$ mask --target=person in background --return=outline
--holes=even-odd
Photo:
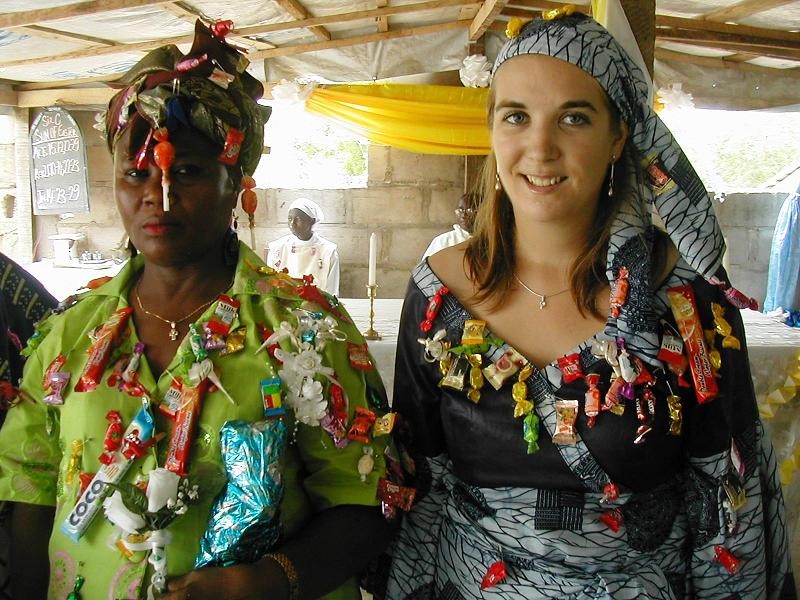
[[[606,29],[569,5],[515,29],[495,60],[489,100],[491,151],[485,165],[483,199],[472,238],[432,256],[414,269],[403,306],[398,340],[393,407],[408,427],[401,452],[418,493],[394,543],[386,597],[395,600],[415,598],[572,598],[576,599],[795,598],[783,502],[773,451],[758,414],[739,309],[750,301],[730,285],[721,264],[725,245],[708,194],[676,141],[651,107],[646,76]],[[654,229],[652,211],[659,213],[667,231]]]
[[[767,312],[781,308],[791,316],[793,325],[800,325],[800,186],[794,193],[788,194],[781,207],[775,225],[771,246],[766,294],[762,311]]]
[[[0,254],[0,428],[5,419],[7,410],[22,400],[18,390],[23,371],[24,357],[21,352],[25,343],[33,334],[36,323],[47,317],[57,305],[56,299],[34,278],[25,270],[4,254]],[[6,503],[0,503],[0,600],[11,600],[11,594],[8,575],[9,542],[8,521],[10,505]]]
[[[437,252],[442,249],[462,242],[468,239],[472,232],[474,225],[475,217],[480,201],[480,195],[474,192],[462,194],[455,210],[455,214],[459,222],[454,224],[452,230],[441,234],[435,237],[422,255],[423,260],[427,257]]]
[[[387,475],[389,428],[373,429],[373,423],[388,411],[383,385],[370,360],[365,341],[343,309],[312,284],[275,272],[235,236],[231,219],[245,177],[252,174],[262,155],[265,112],[257,102],[264,88],[246,69],[248,60],[224,40],[230,21],[205,26],[198,21],[189,55],[170,44],[151,51],[127,72],[104,117],[106,141],[112,153],[115,199],[122,222],[137,253],[111,281],[78,296],[66,310],[45,320],[32,340],[21,386],[24,399],[10,410],[0,434],[0,499],[12,502],[12,581],[16,599],[138,599],[153,597],[170,600],[334,598],[361,600],[355,575],[389,541],[391,529],[381,510],[380,483]]]
[[[335,296],[339,294],[340,267],[337,247],[335,243],[320,236],[312,230],[314,225],[323,221],[324,215],[320,206],[308,198],[298,198],[290,204],[288,214],[289,234],[269,243],[266,254],[266,264],[279,271],[286,269],[290,276],[299,278],[305,275],[312,275],[317,286]]]

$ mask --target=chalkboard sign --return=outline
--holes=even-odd
[[[35,215],[70,213],[89,213],[88,186],[85,145],[81,131],[74,118],[64,109],[53,107],[44,110],[37,116],[31,128],[31,179],[33,206],[33,211]]]

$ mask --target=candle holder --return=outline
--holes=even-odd
[[[383,338],[374,328],[374,300],[375,300],[377,284],[367,284],[366,286],[370,302],[369,321],[369,328],[363,334],[366,340],[379,340]]]

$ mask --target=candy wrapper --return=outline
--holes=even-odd
[[[718,394],[718,388],[709,356],[704,340],[704,335],[697,308],[693,291],[689,285],[682,285],[667,290],[667,295],[689,358],[689,363],[698,402],[702,404],[711,400]]]
[[[108,321],[98,328],[94,333],[94,342],[88,352],[89,358],[75,387],[75,391],[82,392],[93,391],[97,386],[106,368],[113,350],[120,343],[125,331],[125,326],[130,315],[134,311],[129,307],[125,307],[112,314]]]
[[[286,427],[282,420],[277,419],[251,423],[243,421],[228,421],[220,429],[220,446],[228,480],[225,490],[213,505],[208,526],[201,541],[199,553],[195,560],[195,568],[207,566],[225,566],[256,561],[277,541],[279,534],[279,521],[275,518],[283,495],[282,466],[282,456],[286,440]]]

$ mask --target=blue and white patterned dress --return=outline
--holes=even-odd
[[[404,305],[396,369],[394,407],[409,425],[408,446],[415,463],[418,502],[406,516],[395,543],[385,596],[390,599],[567,598],[576,599],[795,598],[795,590],[788,555],[783,502],[772,449],[759,420],[750,377],[742,323],[737,309],[727,304],[720,289],[707,283],[681,260],[654,298],[657,315],[674,325],[665,294],[667,288],[686,283],[693,285],[703,326],[713,328],[710,302],[721,303],[743,349],[720,348],[719,395],[710,402],[699,406],[692,388],[678,388],[675,376],[656,370],[654,427],[642,444],[633,444],[638,421],[631,401],[622,417],[603,411],[592,429],[587,428],[582,402],[587,388],[583,380],[566,384],[554,363],[534,372],[528,381],[528,395],[540,420],[538,453],[528,454],[521,421],[513,417],[512,379],[496,391],[486,384],[476,405],[462,391],[440,386],[439,365],[425,361],[419,340],[444,327],[452,344],[458,346],[468,312],[452,294],[447,296],[429,334],[419,331],[429,301],[443,285],[425,261],[414,270]],[[556,423],[555,397],[579,400],[576,445],[555,445],[550,440]],[[585,373],[600,373],[603,394],[608,386],[611,365],[591,353],[591,340],[614,339],[611,318],[608,327],[577,347]],[[683,435],[670,435],[666,395],[674,392],[683,398]],[[735,481],[746,492],[746,502],[737,511],[728,510],[725,488]],[[481,584],[488,570],[499,561],[505,566],[507,578],[482,591]],[[715,557],[715,547],[722,547],[741,562],[738,574],[730,574]],[[498,358],[509,346],[500,344],[483,354],[483,367]],[[619,499],[604,502],[603,487],[613,481],[620,486]],[[611,510],[622,520],[616,532],[600,518]]]

